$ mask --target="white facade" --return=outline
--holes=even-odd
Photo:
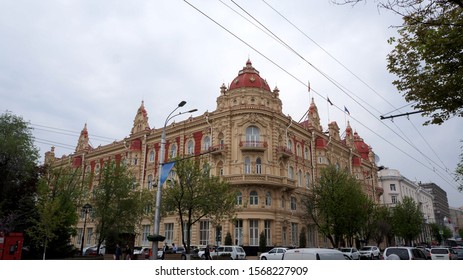
[[[435,223],[435,218],[434,214],[433,201],[434,197],[424,189],[419,186],[417,182],[414,182],[402,176],[398,170],[386,168],[378,172],[379,183],[384,191],[380,198],[380,203],[389,207],[394,207],[397,203],[402,202],[405,197],[410,197],[419,205],[424,217],[426,223]]]

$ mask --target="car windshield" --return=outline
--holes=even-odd
[[[239,247],[236,248],[237,252],[241,253],[245,253],[244,252],[243,248]]]
[[[366,246],[368,247],[364,247],[360,250],[363,251],[368,251],[372,250],[372,247]]]

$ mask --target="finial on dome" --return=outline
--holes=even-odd
[[[249,57],[246,63],[247,68],[248,67],[252,67],[252,63],[250,59]]]

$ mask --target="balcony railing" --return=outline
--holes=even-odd
[[[279,146],[278,148],[277,146],[277,154],[282,157],[284,158],[288,158],[292,156],[293,154],[291,150],[287,147],[283,146]]]
[[[224,144],[217,144],[219,145],[215,145],[208,148],[208,152],[213,155],[215,155],[222,154],[225,150],[226,152],[226,145]]]
[[[242,151],[265,151],[267,148],[267,142],[263,141],[241,141],[239,146]]]

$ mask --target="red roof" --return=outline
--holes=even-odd
[[[270,92],[270,88],[268,84],[265,79],[261,78],[258,71],[253,67],[251,62],[248,58],[246,65],[243,69],[239,71],[238,76],[234,78],[230,85],[229,90],[240,88],[252,87],[257,88],[262,88]]]

